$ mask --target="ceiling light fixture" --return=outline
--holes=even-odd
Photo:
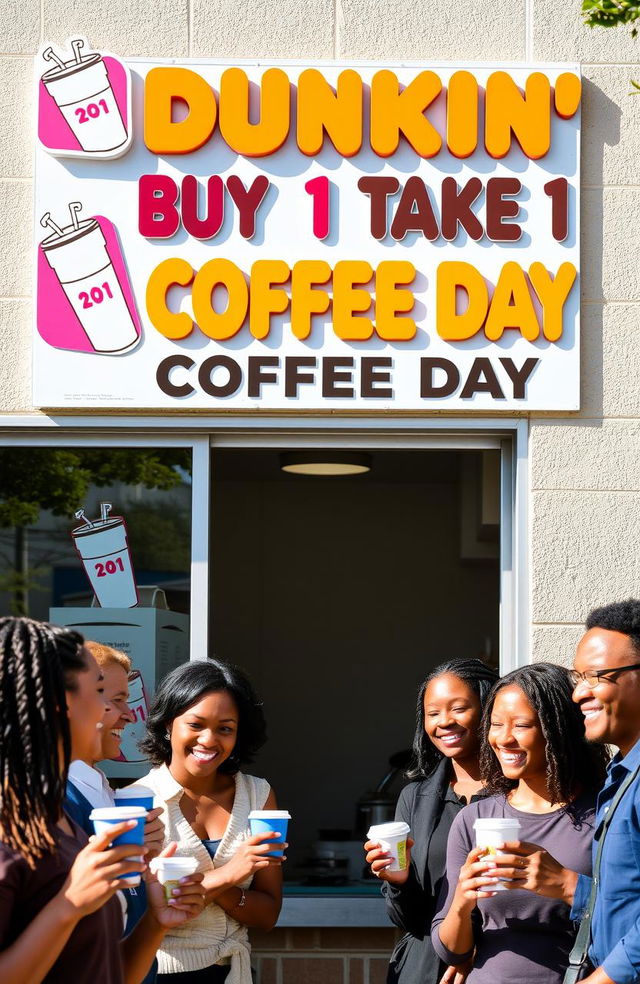
[[[371,468],[371,456],[365,453],[350,451],[303,451],[283,453],[280,455],[281,469],[288,473],[311,476],[330,477],[356,475],[368,472]]]

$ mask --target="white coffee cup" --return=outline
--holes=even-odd
[[[106,240],[97,220],[90,218],[62,228],[62,235],[54,233],[40,243],[45,257],[55,274],[95,352],[104,353],[124,353],[139,343],[138,334],[107,248]]]
[[[476,837],[476,846],[485,848],[485,856],[505,854],[499,848],[506,842],[515,841],[519,839],[520,822],[516,818],[494,817],[490,818],[479,818],[473,823]],[[487,891],[506,890],[507,886],[499,881],[495,886],[487,886]]]
[[[57,65],[43,73],[42,80],[83,150],[89,152],[105,152],[117,150],[127,142],[128,137],[110,81],[106,66],[100,54],[95,52],[67,62],[61,67]]]
[[[129,608],[134,607],[139,603],[128,545],[126,529],[122,517],[114,517],[84,524],[72,530],[73,541],[100,607]]]
[[[384,851],[392,855],[393,861],[385,870],[394,872],[405,870],[407,866],[407,838],[410,832],[410,828],[408,824],[402,821],[395,821],[376,825],[369,828],[368,835],[369,840],[378,842]]]
[[[167,901],[171,899],[173,889],[177,887],[181,878],[194,874],[197,869],[198,863],[196,858],[184,856],[173,856],[168,858],[158,857],[153,859],[149,865],[151,872],[155,874],[158,880],[163,886]]]

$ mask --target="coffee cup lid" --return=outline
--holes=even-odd
[[[77,227],[73,225],[63,227],[61,236],[55,233],[43,240],[40,245],[45,252],[51,251],[80,239],[99,228],[98,221],[92,218],[80,220]]]
[[[148,787],[141,784],[135,784],[130,786],[115,790],[115,796],[116,800],[129,799],[129,798],[154,797],[154,791]]]
[[[249,813],[248,819],[262,819],[266,820],[271,819],[291,819],[291,816],[289,812],[285,810],[254,810]]]
[[[151,871],[154,872],[161,868],[168,870],[175,869],[176,871],[181,870],[189,871],[189,873],[193,873],[197,869],[198,863],[196,858],[189,856],[174,856],[168,857],[156,857],[151,861],[149,866]]]
[[[56,66],[44,72],[42,76],[42,81],[46,83],[62,79],[77,73],[97,63],[102,60],[101,55],[96,52],[83,56],[79,62],[74,60],[65,63],[64,69]]]
[[[144,807],[136,806],[113,806],[115,807],[94,808],[89,817],[90,820],[101,820],[123,822],[129,819],[137,819],[146,816],[147,812]]]
[[[368,835],[369,839],[374,839],[378,837],[386,838],[387,837],[403,837],[409,834],[410,828],[406,822],[400,821],[394,821],[376,825],[369,828]]]
[[[78,527],[72,529],[72,534],[74,538],[80,538],[105,531],[109,531],[115,528],[123,525],[123,518],[118,516],[103,520],[96,520],[90,525],[86,523]]]
[[[520,827],[520,822],[515,818],[499,818],[479,818],[474,821],[474,829],[492,829],[499,830],[507,828]]]

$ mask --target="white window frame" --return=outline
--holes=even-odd
[[[0,446],[50,446],[187,447],[192,449],[191,580],[191,659],[205,658],[210,650],[209,629],[209,547],[215,551],[215,517],[210,541],[210,505],[211,461],[217,448],[260,448],[297,449],[323,448],[501,450],[500,635],[500,666],[502,674],[530,661],[529,596],[528,421],[524,418],[425,418],[378,416],[374,417],[231,415],[220,417],[124,416],[0,415]]]

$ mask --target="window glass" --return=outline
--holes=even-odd
[[[0,447],[0,612],[27,616],[75,627],[85,638],[121,650],[131,659],[130,706],[137,720],[123,731],[121,760],[105,767],[109,775],[130,779],[148,770],[137,749],[152,694],[158,681],[175,665],[188,659],[191,537],[191,448],[100,447],[96,448]]]
[[[362,846],[369,825],[393,818],[415,730],[415,700],[422,680],[438,663],[458,657],[478,657],[497,666],[499,644],[500,566],[500,451],[374,449],[368,452],[369,472],[354,475],[292,474],[284,470],[298,454],[270,449],[214,449],[212,465],[212,637],[216,655],[247,670],[264,702],[269,738],[252,769],[272,782],[280,806],[291,811],[294,827],[284,873],[289,893],[349,886],[379,894],[379,882],[364,872]],[[332,449],[314,451],[319,462],[342,460]],[[307,467],[312,454],[307,448],[299,454]]]

